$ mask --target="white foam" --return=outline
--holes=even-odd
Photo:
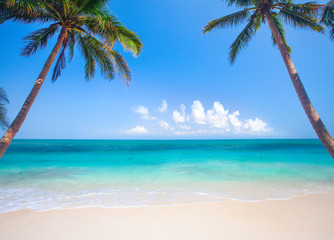
[[[31,188],[27,187],[21,188],[0,188],[0,212],[7,212],[22,209],[32,209],[36,211],[45,211],[55,209],[67,209],[85,207],[101,207],[105,208],[122,207],[161,206],[180,204],[198,203],[207,202],[217,202],[229,200],[248,201],[257,201],[283,199],[288,199],[296,196],[317,193],[327,193],[334,194],[334,184],[303,183],[285,186],[283,184],[247,183],[242,183],[211,184],[207,184],[199,186],[172,186],[166,187],[140,186],[125,188],[106,188],[70,190],[62,190],[39,188]]]

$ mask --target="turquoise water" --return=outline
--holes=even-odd
[[[323,192],[334,194],[334,161],[318,140],[163,140],[157,141],[129,140],[15,140],[0,161],[0,211],[2,212],[25,208],[44,210],[59,208],[71,208],[87,206],[115,207],[124,206],[164,205],[197,202],[225,201],[231,199],[248,200],[257,200],[289,198],[298,195]]]

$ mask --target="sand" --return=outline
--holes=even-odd
[[[296,240],[334,240],[334,195],[324,194],[311,195],[298,197],[287,200],[269,200],[257,202],[247,202],[233,201],[217,203],[207,203],[171,206],[149,207],[115,208],[85,208],[66,210],[55,210],[43,212],[37,212],[30,210],[23,210],[0,214],[0,240],[6,240],[59,240],[76,239],[80,240],[97,239],[120,240],[124,239],[139,240],[186,240],[220,240],[225,239],[232,240],[236,239],[259,240],[291,239]]]

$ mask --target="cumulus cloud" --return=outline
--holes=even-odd
[[[159,120],[159,126],[164,129],[167,130],[171,129],[170,128],[169,124],[165,121],[161,120],[160,122]]]
[[[129,130],[125,131],[126,134],[146,134],[148,132],[146,128],[143,126],[136,126],[136,127]]]
[[[231,135],[235,134],[250,135],[261,135],[272,131],[272,130],[265,121],[259,118],[251,119],[240,119],[240,113],[238,110],[231,112],[223,106],[223,104],[218,101],[214,102],[212,107],[206,110],[200,100],[194,100],[187,113],[185,104],[180,105],[179,109],[172,111],[172,119],[164,119],[164,120],[151,116],[147,107],[140,105],[132,110],[136,113],[140,115],[142,119],[149,120],[154,120],[155,127],[159,126],[161,128],[155,132],[150,132],[150,134],[165,134],[197,136],[204,135],[208,136],[219,135]],[[125,132],[127,134],[143,134],[148,133],[147,129],[143,126],[136,126],[136,127]],[[166,99],[161,101],[161,106],[155,110],[161,113],[165,113],[168,107]]]
[[[220,102],[214,102],[213,108],[212,109],[207,111],[206,120],[208,123],[217,128],[228,128],[229,126],[228,110],[225,110],[223,106]]]
[[[250,131],[255,133],[262,132],[268,132],[270,130],[267,125],[264,121],[258,118],[254,119],[256,120],[248,119],[246,120],[244,126],[245,129],[249,129]]]
[[[158,119],[155,117],[151,117],[149,113],[149,110],[144,106],[141,105],[137,107],[134,110],[134,112],[142,116],[140,117],[145,120],[154,120]]]
[[[243,126],[243,125],[242,121],[238,119],[239,115],[240,115],[239,111],[237,111],[233,112],[234,113],[228,115],[229,121],[230,123],[234,128],[237,133],[241,131]]]
[[[271,131],[267,124],[262,120],[258,118],[254,119],[248,119],[244,121],[239,119],[240,113],[239,111],[234,111],[233,113],[229,113],[229,111],[223,107],[223,105],[219,101],[214,102],[213,107],[205,112],[203,105],[198,99],[192,103],[191,110],[192,110],[190,119],[192,123],[199,125],[209,125],[209,127],[219,129],[219,133],[225,132],[242,133],[251,133],[249,134],[258,133],[263,133]],[[185,120],[185,112],[183,112],[183,117],[181,120]],[[173,120],[176,122],[183,122],[181,121],[177,121]],[[181,128],[185,130],[185,128]],[[178,116],[178,114],[175,115]]]
[[[164,113],[167,112],[168,106],[167,101],[164,99],[163,98],[161,105],[158,109],[158,110],[160,113]]]
[[[186,118],[185,114],[185,110],[186,108],[184,104],[181,104],[180,107],[181,112],[180,112],[176,110],[173,113],[173,119],[175,123],[181,123],[185,122]]]
[[[191,107],[192,111],[192,113],[191,115],[194,122],[194,123],[199,124],[206,124],[205,118],[206,118],[203,105],[202,104],[200,101],[196,100],[197,101],[194,101]]]

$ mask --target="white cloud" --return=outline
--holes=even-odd
[[[143,126],[136,126],[136,127],[129,130],[125,131],[126,134],[146,134],[148,132],[146,128]]]
[[[252,134],[257,133],[264,133],[270,131],[267,124],[262,120],[258,118],[254,119],[248,119],[242,122],[239,118],[240,114],[239,111],[235,111],[229,115],[229,111],[224,109],[223,105],[217,101],[213,103],[213,108],[206,112],[201,102],[197,100],[193,102],[191,107],[192,111],[191,116],[191,121],[196,124],[201,125],[207,124],[212,128],[221,129],[217,133],[229,132],[236,133]]]
[[[186,130],[191,130],[191,126],[187,125],[179,125],[180,128]]]
[[[160,113],[164,113],[167,112],[168,105],[166,100],[164,99],[163,98],[161,105],[158,109],[158,110]]]
[[[180,105],[181,112],[180,112],[176,110],[173,113],[173,118],[174,122],[178,123],[181,122],[179,123],[185,122],[186,119],[185,114],[185,105],[183,104]]]
[[[144,106],[141,105],[137,107],[134,110],[134,112],[142,116],[141,117],[141,118],[147,120],[154,120],[158,119],[155,117],[151,117],[149,114],[149,110]]]
[[[169,124],[165,121],[161,120],[160,122],[159,120],[159,125],[160,127],[166,129],[164,130],[169,130],[170,128]]]
[[[149,115],[149,112],[147,108],[141,105],[139,106],[138,107],[134,109],[134,112],[139,114],[142,115]]]
[[[240,119],[240,112],[237,110],[229,113],[229,110],[224,108],[223,104],[218,101],[214,102],[212,108],[205,110],[203,104],[198,100],[192,102],[190,113],[186,113],[186,106],[182,103],[178,110],[174,110],[172,114],[173,123],[171,124],[167,122],[171,119],[165,119],[163,120],[156,117],[150,116],[150,113],[147,107],[140,105],[132,110],[136,113],[140,115],[142,119],[149,120],[155,120],[156,127],[159,126],[161,130],[156,133],[161,135],[166,134],[197,136],[206,135],[206,136],[221,135],[226,135],[230,136],[234,134],[249,135],[260,135],[273,131],[266,122],[259,118],[251,119]],[[148,133],[147,129],[142,126],[136,126],[136,127],[124,132],[127,134],[143,134]],[[167,102],[164,98],[159,108],[155,110],[161,113],[165,113],[168,107]],[[150,134],[154,134],[154,132],[150,132]]]
[[[191,114],[193,121],[197,124],[206,124],[205,118],[206,118],[204,111],[204,108],[201,102],[197,100],[195,101],[194,101],[191,107],[192,111],[192,116]]]
[[[246,120],[244,126],[244,128],[249,130],[254,133],[265,132],[271,131],[270,130],[267,125],[264,121],[258,118],[254,119],[256,120],[248,119]]]
[[[229,125],[228,110],[225,110],[223,106],[220,102],[214,102],[213,108],[212,109],[207,111],[207,117],[206,115],[207,121],[208,123],[217,128],[228,128]]]
[[[240,131],[240,130],[243,125],[243,124],[238,118],[239,114],[240,115],[239,111],[237,111],[233,112],[234,113],[228,115],[229,120],[232,126],[238,131]]]

